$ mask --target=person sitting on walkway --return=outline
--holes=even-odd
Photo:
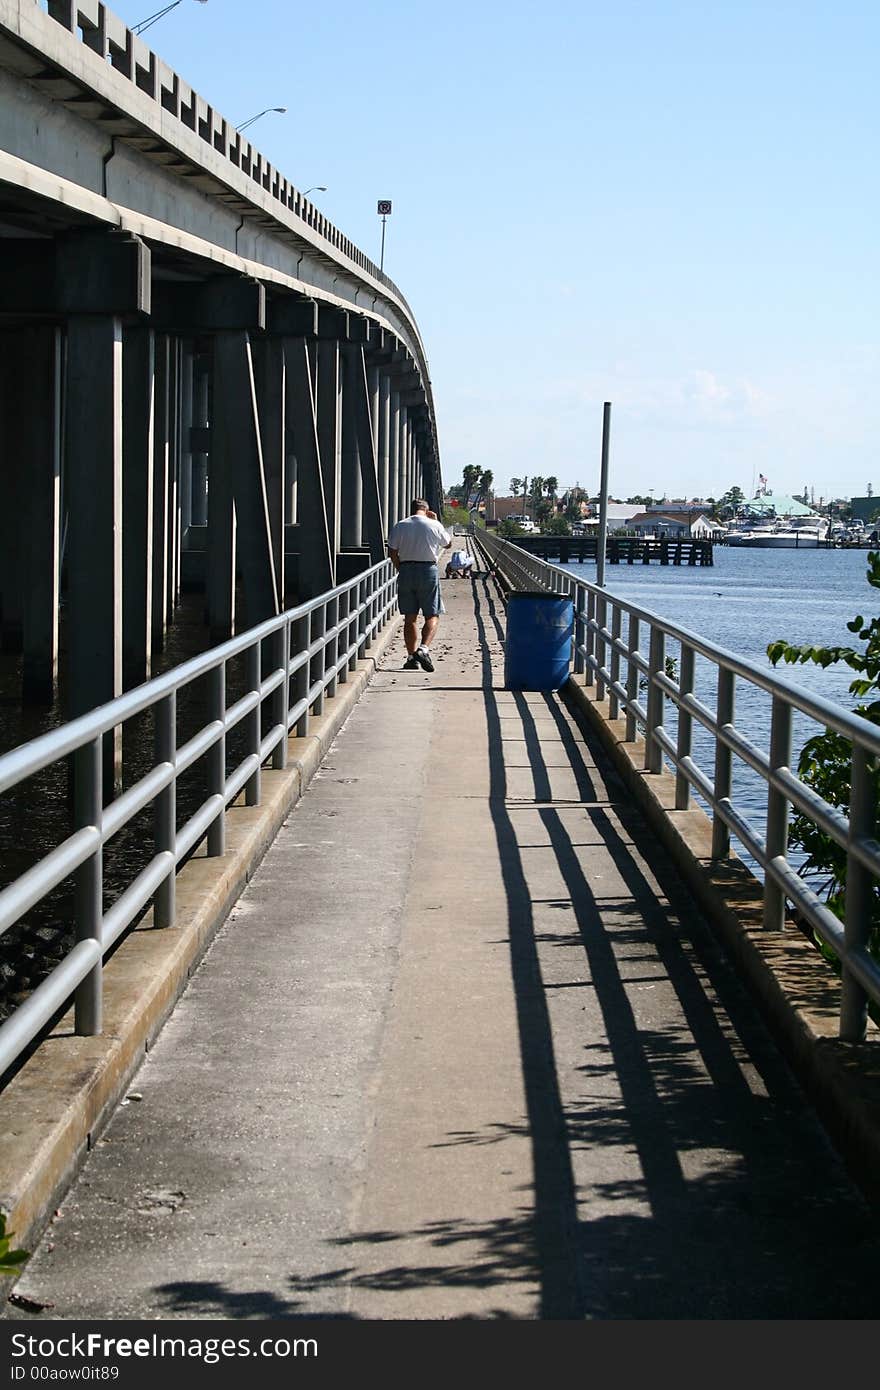
[[[390,557],[398,576],[398,607],[404,618],[404,637],[407,653],[404,669],[434,671],[434,666],[429,650],[437,629],[440,614],[443,610],[437,561],[441,551],[451,547],[451,537],[436,517],[431,515],[428,503],[424,498],[414,498],[411,504],[411,515],[395,523],[390,530],[387,543]],[[420,640],[418,630],[420,613],[424,616]]]
[[[474,561],[473,557],[463,550],[455,550],[446,566],[445,577],[448,579],[453,577],[458,578],[466,578],[471,571]]]

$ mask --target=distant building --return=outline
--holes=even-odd
[[[703,499],[694,498],[690,500],[676,499],[672,501],[666,501],[654,502],[648,505],[647,512],[661,512],[668,514],[683,512],[691,513],[704,512],[708,514],[711,510],[711,505]]]
[[[633,517],[641,512],[643,508],[634,504],[616,503],[608,502],[606,518],[608,532],[628,527]],[[599,502],[592,502],[590,508],[590,514],[586,521],[594,523],[598,522],[599,512]]]
[[[499,522],[507,519],[512,515],[520,514],[526,511],[525,500],[521,494],[516,497],[494,497],[494,517]]]
[[[745,501],[742,506],[756,515],[774,515],[779,517],[802,516],[816,517],[820,514],[813,508],[796,499],[786,495],[769,493],[765,492]]]
[[[674,511],[649,510],[640,512],[630,521],[629,528],[647,537],[661,537],[704,539],[715,539],[724,533],[724,529],[702,510]]]
[[[875,512],[880,511],[880,498],[873,496],[852,497],[850,501],[853,519],[867,522],[871,520]]]

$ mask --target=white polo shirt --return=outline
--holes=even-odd
[[[440,552],[451,544],[451,538],[440,522],[429,518],[423,513],[417,513],[395,523],[389,533],[387,544],[389,549],[397,551],[401,562],[436,563]]]

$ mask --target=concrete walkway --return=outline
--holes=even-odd
[[[677,875],[558,696],[503,690],[503,606],[491,580],[448,581],[433,674],[404,672],[400,635],[196,973],[15,1289],[34,1306],[27,1320],[144,1318],[577,1319],[874,1318],[878,1224],[854,1187]]]

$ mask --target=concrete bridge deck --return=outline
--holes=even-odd
[[[877,1215],[848,1175],[671,862],[636,813],[622,783],[560,697],[503,690],[503,607],[492,582],[447,582],[434,674],[404,672],[400,630],[385,646],[377,672],[199,967],[18,1283],[18,1318],[40,1319],[199,1318],[513,1319],[867,1318],[876,1316]]]

